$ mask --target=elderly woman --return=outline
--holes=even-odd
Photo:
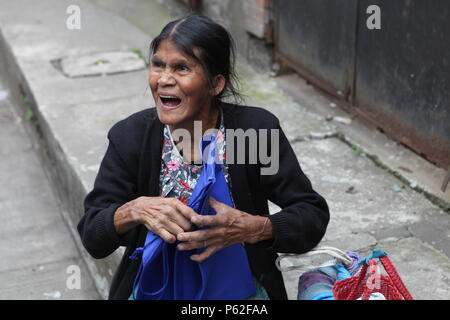
[[[93,189],[85,198],[85,213],[78,225],[78,230],[85,248],[95,259],[105,258],[121,246],[126,247],[123,258],[114,276],[109,295],[109,299],[128,299],[132,295],[133,285],[141,261],[128,259],[137,247],[142,247],[149,229],[168,243],[178,243],[177,250],[189,250],[207,247],[202,253],[192,255],[191,259],[200,263],[225,247],[235,244],[244,245],[256,287],[256,295],[248,298],[263,299],[287,299],[282,276],[274,264],[278,253],[305,253],[317,245],[324,235],[329,219],[329,211],[325,200],[313,190],[310,182],[301,169],[296,157],[275,116],[263,109],[222,102],[224,97],[237,94],[234,84],[234,50],[232,38],[224,28],[210,19],[199,15],[191,15],[167,24],[151,44],[149,83],[156,107],[140,111],[115,124],[108,133],[109,145],[100,167]],[[202,133],[209,129],[217,129],[218,152],[223,160],[223,170],[235,208],[210,198],[210,205],[218,214],[211,216],[200,215],[186,205],[202,170],[201,155],[194,133],[194,123],[201,123]],[[277,139],[279,168],[271,174],[262,174],[261,170],[268,165],[259,160],[255,163],[227,161],[225,145],[229,142],[225,134],[228,129],[278,130]],[[173,133],[178,129],[184,129],[191,133],[192,141],[177,140]],[[269,215],[268,200],[278,205],[282,211]],[[253,152],[252,143],[245,143],[245,153]],[[211,226],[205,230],[197,228]]]

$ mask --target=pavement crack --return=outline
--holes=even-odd
[[[332,138],[336,138],[339,134],[336,132],[320,132],[316,133],[312,132],[306,135],[300,136],[298,136],[293,138],[289,140],[291,144],[292,143],[303,142],[318,140],[324,140]]]
[[[342,133],[342,132],[338,132],[333,136],[335,137],[350,147],[358,155],[362,155],[370,160],[378,167],[392,175],[402,182],[402,183],[407,185],[413,190],[419,193],[424,195],[430,202],[442,209],[446,212],[450,214],[450,203],[446,201],[427,191],[416,183],[413,184],[410,180],[403,175],[401,171],[393,169],[381,161],[377,155],[369,153],[364,147],[356,143],[351,141]]]

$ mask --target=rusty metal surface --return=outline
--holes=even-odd
[[[308,81],[332,95],[348,102],[348,109],[371,125],[379,128],[395,139],[442,168],[447,169],[450,163],[450,0],[423,1],[401,0],[352,0],[346,1],[324,0],[284,0],[274,1],[275,31],[275,57],[292,68]],[[366,11],[369,5],[378,5],[381,10],[381,30],[369,30],[365,24],[369,16]]]
[[[353,77],[357,4],[357,0],[336,1],[332,0],[284,0],[273,2],[275,17],[275,47],[276,57],[286,63],[308,80],[332,95],[343,98],[350,92],[353,84]]]
[[[450,163],[450,145],[449,141],[439,136],[419,136],[416,127],[408,123],[400,121],[391,114],[386,112],[378,106],[373,105],[368,101],[360,100],[358,107],[354,106],[350,107],[350,112],[358,114],[359,118],[373,127],[379,128],[389,136],[406,146],[431,162],[442,168],[447,168]]]
[[[358,42],[356,65],[356,97],[355,104],[359,111],[372,119],[378,126],[401,142],[439,166],[447,170],[450,163],[450,2],[445,0],[427,1],[412,1],[404,0],[388,1],[360,0],[360,15],[365,14],[365,8],[370,4],[377,4],[381,7],[382,26],[381,30],[370,31],[365,27],[366,20],[361,18],[358,28]]]
[[[327,93],[335,97],[339,98],[343,98],[343,95],[340,95],[337,90],[323,79],[316,75],[308,71],[301,67],[298,63],[293,61],[289,58],[276,51],[275,58],[280,61],[287,65],[297,72],[298,74],[309,82],[313,84]]]

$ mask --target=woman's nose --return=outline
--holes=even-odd
[[[171,72],[169,71],[164,71],[161,75],[159,79],[158,80],[158,84],[164,86],[169,85],[173,85],[175,84],[175,80]]]

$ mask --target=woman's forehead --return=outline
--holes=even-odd
[[[197,63],[197,60],[187,54],[180,49],[174,42],[169,39],[165,39],[160,43],[155,51],[152,56],[159,59],[171,59],[169,60],[175,59],[192,63]],[[201,50],[197,48],[193,48],[193,51],[197,58],[199,58]]]

